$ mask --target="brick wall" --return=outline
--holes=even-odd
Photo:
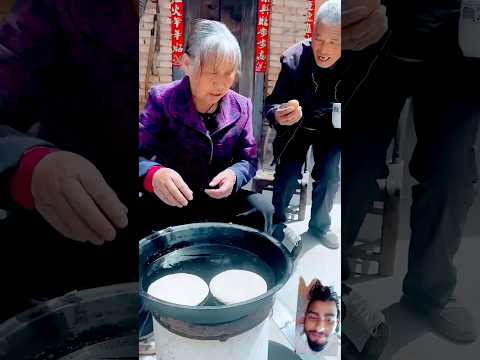
[[[266,83],[266,93],[270,94],[278,77],[280,70],[280,57],[283,52],[291,46],[304,39],[306,28],[306,12],[307,0],[272,0],[271,22],[270,35],[270,49],[269,60]],[[316,10],[321,5],[325,0],[316,0]]]
[[[148,0],[144,13],[140,20],[139,31],[139,100],[140,110],[142,110],[146,101],[145,92],[153,85],[160,83],[167,83],[172,81],[171,50],[170,27],[170,0],[152,0]],[[153,26],[154,16],[157,11],[157,1],[159,6],[158,20],[160,28],[160,48],[154,57],[154,65],[155,73],[150,75],[150,79],[148,85],[145,82],[148,60],[148,55],[150,44],[150,36]]]
[[[145,98],[145,90],[158,83],[167,83],[172,81],[171,52],[170,25],[170,0],[148,0],[144,15],[140,18],[139,41],[139,80],[140,110],[144,108]],[[279,59],[282,53],[293,44],[304,39],[305,29],[307,0],[273,0],[272,5],[269,61],[265,86],[267,95],[271,92],[278,77],[280,69]],[[153,26],[153,18],[156,11],[156,1],[159,1],[160,13],[159,17],[160,27],[160,51],[155,57],[156,75],[151,75],[149,83],[145,85],[145,77],[148,59],[148,53],[150,42],[150,32]],[[316,0],[317,8],[325,0]]]

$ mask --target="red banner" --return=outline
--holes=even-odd
[[[314,25],[316,4],[315,0],[307,0],[307,2],[306,9],[307,7],[306,26],[305,39],[310,40],[312,39]]]
[[[171,32],[172,54],[172,66],[180,66],[180,60],[184,52],[184,0],[170,0],[171,22]]]
[[[257,26],[256,41],[255,64],[255,72],[266,72],[267,68],[268,52],[269,46],[269,34],[270,22],[271,6],[272,0],[258,0]]]

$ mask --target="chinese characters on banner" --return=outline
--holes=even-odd
[[[307,2],[306,9],[307,7],[306,26],[305,39],[310,40],[312,39],[313,29],[314,25],[315,11],[315,0],[307,0]]]
[[[171,19],[172,59],[172,66],[180,66],[180,60],[184,52],[184,0],[170,0]]]
[[[271,8],[271,4],[272,0],[259,0],[258,3],[257,26],[256,41],[255,64],[255,72],[266,72],[267,68],[268,51],[269,39],[269,31]]]

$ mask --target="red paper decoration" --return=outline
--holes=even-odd
[[[315,0],[307,0],[307,6],[306,4],[307,12],[307,17],[306,26],[305,39],[310,40],[312,39],[314,25],[316,6]]]
[[[184,52],[184,0],[170,0],[171,22],[172,63],[173,66],[180,66],[180,60]]]
[[[269,45],[269,34],[270,22],[271,6],[272,0],[258,0],[257,26],[256,41],[255,64],[255,72],[266,72],[267,68],[268,53]]]

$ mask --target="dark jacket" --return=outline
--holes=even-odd
[[[343,90],[343,79],[348,69],[348,61],[342,58],[332,67],[328,69],[321,68],[316,64],[310,41],[305,41],[296,44],[285,51],[280,60],[281,64],[281,70],[272,93],[266,98],[264,115],[271,125],[275,127],[278,133],[277,138],[282,137],[285,141],[276,141],[275,147],[285,147],[293,136],[301,136],[307,133],[309,139],[313,138],[320,141],[321,137],[339,137],[340,130],[333,127],[331,114],[333,102],[342,102],[346,95]],[[298,123],[291,126],[280,126],[275,119],[275,112],[280,105],[292,99],[298,100],[303,110],[303,117]],[[283,149],[274,149],[275,154],[282,153]]]
[[[303,41],[294,45],[285,51],[280,58],[281,66],[281,70],[274,88],[272,92],[265,100],[265,116],[271,124],[275,125],[280,132],[284,131],[288,127],[283,127],[276,123],[274,115],[276,110],[281,104],[293,99],[298,100],[303,109],[304,119],[305,125],[324,131],[332,131],[333,127],[330,115],[319,120],[318,116],[320,111],[330,109],[332,103],[340,101],[336,92],[341,79],[340,78],[342,65],[338,65],[328,69],[322,69],[316,65],[310,41]]]
[[[436,0],[404,0],[400,1],[396,0],[384,0],[387,10],[389,21],[389,27],[392,32],[392,51],[399,56],[420,59],[426,59],[438,57],[448,57],[461,56],[462,53],[458,43],[458,35],[461,0],[444,0],[440,1]]]

